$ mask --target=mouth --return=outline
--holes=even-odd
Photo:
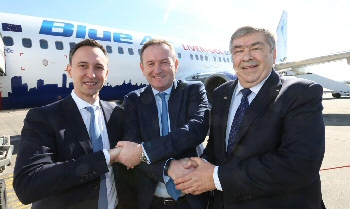
[[[152,76],[153,79],[161,79],[165,77],[165,75],[161,76]]]
[[[242,69],[245,69],[243,70],[254,68],[258,66],[259,65],[246,65],[248,66],[243,66]]]
[[[83,82],[84,84],[88,86],[92,86],[97,84],[97,82],[93,82],[89,81],[87,82]]]

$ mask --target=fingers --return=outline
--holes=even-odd
[[[188,160],[184,165],[183,167],[186,169],[193,168],[197,168],[198,167],[198,163],[197,165],[196,161],[192,160]]]

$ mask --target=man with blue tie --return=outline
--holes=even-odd
[[[213,208],[218,209],[285,208],[306,209],[322,209],[321,185],[319,171],[323,159],[325,148],[325,130],[322,113],[322,99],[323,89],[320,85],[310,81],[287,76],[281,77],[274,71],[273,66],[276,56],[275,40],[272,34],[267,30],[247,26],[238,29],[231,37],[230,46],[234,70],[239,78],[224,84],[214,90],[211,114],[211,123],[209,140],[201,158],[192,158],[184,168],[197,167],[194,171],[184,176],[175,179],[176,188],[187,194],[198,194],[209,191],[214,191]],[[171,167],[169,173],[173,172]]]
[[[76,44],[71,50],[69,56],[69,65],[66,72],[73,80],[74,88],[70,95],[64,99],[46,106],[32,109],[28,111],[21,134],[16,163],[14,170],[14,179],[13,183],[14,189],[20,201],[25,204],[32,203],[32,208],[69,209],[102,209],[129,208],[128,206],[122,207],[123,199],[117,197],[124,192],[119,189],[118,174],[118,168],[123,166],[119,164],[112,164],[119,153],[118,148],[113,148],[117,145],[117,140],[123,138],[124,118],[124,111],[116,105],[99,99],[99,92],[108,77],[108,58],[107,53],[103,46],[94,40],[86,39]],[[124,201],[127,205],[130,201]]]
[[[167,169],[174,161],[178,167],[182,167],[189,157],[198,156],[196,147],[204,141],[209,127],[209,113],[208,102],[204,85],[199,82],[186,82],[174,79],[178,69],[178,61],[174,47],[164,40],[154,39],[144,44],[140,52],[141,63],[140,67],[149,84],[147,87],[129,93],[124,100],[124,108],[127,115],[125,141],[118,142],[118,146],[123,148],[117,160],[133,170],[129,169],[137,196],[137,209],[206,209],[209,198],[209,192],[201,195],[185,195],[175,188],[173,181],[167,174]],[[185,158],[182,162],[173,160]]]

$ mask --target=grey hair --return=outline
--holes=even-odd
[[[262,32],[265,36],[270,46],[271,50],[271,53],[276,47],[276,40],[274,36],[269,30],[261,28],[257,28],[249,26],[245,26],[236,30],[231,37],[230,43],[229,46],[230,53],[232,54],[232,48],[233,48],[232,44],[234,40],[244,36],[250,34],[258,32]]]

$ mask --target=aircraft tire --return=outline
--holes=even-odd
[[[339,93],[332,93],[332,96],[335,98],[340,98],[341,96],[341,94]]]

